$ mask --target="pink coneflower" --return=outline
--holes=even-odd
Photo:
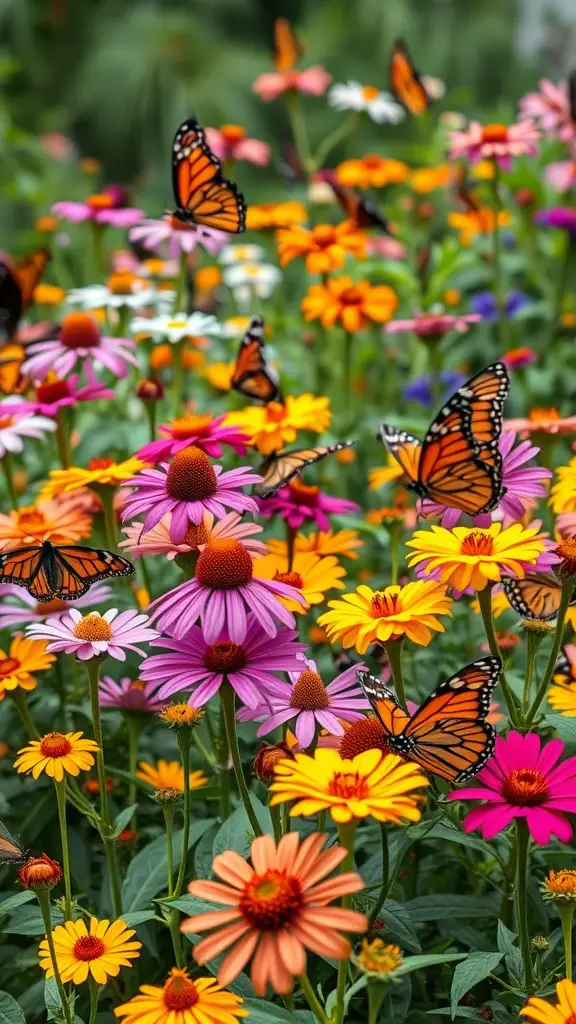
[[[483,318],[478,314],[451,315],[447,314],[433,314],[418,312],[411,319],[391,321],[385,325],[385,333],[411,332],[422,338],[441,338],[450,331],[455,330],[460,333],[464,333],[468,331],[470,325],[476,323]]]
[[[143,446],[136,456],[144,461],[154,463],[173,457],[177,452],[191,445],[198,447],[211,456],[218,458],[222,455],[222,444],[228,445],[239,455],[245,455],[249,438],[236,427],[223,425],[226,418],[226,413],[213,418],[211,414],[195,414],[188,412],[168,424],[159,424],[158,432],[162,437]]]
[[[101,707],[113,708],[125,711],[143,713],[160,713],[165,702],[153,695],[155,687],[138,679],[134,680],[129,677],[122,677],[119,682],[108,676],[103,676],[99,683],[99,703]]]
[[[23,372],[43,381],[51,370],[60,377],[65,377],[80,362],[85,372],[100,364],[119,378],[126,377],[130,365],[138,366],[139,362],[133,351],[137,346],[133,340],[115,337],[103,337],[94,318],[87,313],[76,312],[69,314],[63,318],[58,337],[29,345],[27,351],[29,355],[23,365]]]
[[[329,515],[342,515],[361,511],[360,506],[349,500],[332,497],[321,491],[318,487],[306,485],[295,477],[287,486],[280,488],[272,497],[261,500],[260,513],[264,518],[269,518],[276,514],[283,518],[292,529],[297,529],[306,521],[313,521],[321,530],[330,531]]]
[[[115,392],[93,378],[85,387],[77,387],[81,377],[75,374],[64,380],[52,375],[54,379],[47,380],[35,388],[35,400],[21,399],[14,402],[14,410],[26,414],[39,414],[54,418],[61,408],[74,406],[77,402],[84,402],[99,399],[109,399],[115,397]]]
[[[560,535],[562,539],[568,539],[576,536],[576,513],[572,512],[558,514],[555,519],[555,528]]]
[[[313,742],[317,728],[327,730],[334,736],[344,736],[344,729],[339,719],[352,723],[363,718],[370,705],[357,682],[357,670],[366,668],[361,664],[354,664],[336,677],[325,687],[314,660],[304,659],[298,670],[289,672],[291,685],[284,683],[278,684],[269,696],[250,712],[240,712],[239,719],[245,721],[265,716],[266,720],[259,727],[257,736],[264,736],[285,723],[295,719],[293,730],[301,748],[306,749]]]
[[[254,557],[265,555],[268,550],[267,544],[251,538],[263,531],[263,527],[253,522],[244,521],[241,514],[236,512],[227,513],[223,518],[215,522],[215,517],[212,513],[205,511],[202,523],[188,527],[183,541],[177,545],[171,540],[170,531],[171,513],[166,514],[157,525],[147,532],[143,533],[143,524],[138,522],[123,528],[127,540],[120,542],[119,546],[126,549],[132,557],[140,557],[144,555],[163,554],[171,561],[179,554],[188,554],[193,551],[201,550],[209,540],[230,539],[241,541]]]
[[[380,235],[375,234],[373,235],[367,235],[366,244],[366,251],[369,256],[379,256],[385,259],[395,261],[400,261],[406,259],[406,246],[396,239],[382,234]]]
[[[325,94],[333,78],[321,65],[314,65],[302,71],[292,70],[271,72],[260,75],[253,83],[252,89],[263,102],[270,102],[287,92],[294,91],[319,97]]]
[[[210,127],[205,129],[206,136],[208,144],[215,155],[222,161],[246,161],[259,166],[266,166],[270,160],[270,147],[266,142],[253,138],[247,137],[245,129],[240,126],[232,124],[223,124],[219,129]]]
[[[111,188],[95,195],[88,196],[84,202],[62,201],[54,204],[50,210],[58,217],[74,223],[88,221],[101,225],[106,225],[121,228],[131,228],[141,220],[144,215],[144,210],[120,205],[119,199],[123,198]]]
[[[572,159],[563,161],[554,162],[548,165],[544,171],[544,178],[552,187],[561,192],[568,192],[576,183],[576,153],[573,147],[573,154]]]
[[[565,814],[576,812],[576,757],[571,757],[557,765],[566,745],[560,740],[554,739],[542,746],[540,737],[532,732],[524,735],[512,730],[506,737],[497,737],[494,755],[476,778],[480,785],[467,787],[449,794],[447,800],[481,800],[486,802],[466,815],[463,824],[466,834],[479,827],[485,840],[490,840],[507,827],[513,819],[523,817],[534,840],[538,845],[547,845],[554,834],[564,843],[571,840],[573,829]]]
[[[0,459],[8,453],[18,453],[22,451],[24,446],[23,442],[24,438],[44,439],[45,433],[55,431],[56,425],[53,420],[42,416],[30,415],[26,413],[19,413],[13,410],[14,403],[10,399],[0,402]]]
[[[149,617],[132,610],[126,610],[119,614],[117,609],[110,609],[102,615],[93,611],[83,616],[77,609],[70,609],[67,615],[60,618],[49,618],[45,624],[33,624],[27,627],[26,634],[37,639],[45,639],[50,641],[46,649],[52,653],[63,652],[76,655],[79,659],[84,661],[104,655],[110,656],[120,661],[125,661],[126,657],[125,651],[130,650],[140,655],[144,653],[136,644],[156,639],[159,635],[156,630],[148,627]]]
[[[521,441],[515,448],[516,434],[507,430],[500,438],[499,447],[503,462],[502,483],[504,492],[496,509],[491,513],[485,513],[473,518],[476,526],[488,526],[492,520],[503,519],[505,524],[521,520],[528,509],[534,507],[538,498],[545,497],[547,493],[546,482],[552,478],[552,471],[540,466],[525,467],[525,463],[539,454],[540,448],[532,445],[528,440]],[[440,505],[424,498],[419,505],[420,513],[426,517],[441,515],[441,524],[449,530],[458,523],[463,514],[461,510]]]
[[[199,627],[193,626],[182,640],[161,639],[153,643],[153,647],[162,647],[172,652],[148,657],[140,667],[141,678],[157,691],[157,697],[166,699],[183,690],[194,690],[188,702],[194,706],[204,705],[218,691],[224,680],[228,679],[243,704],[253,709],[262,704],[263,694],[279,692],[281,685],[277,673],[297,670],[301,664],[301,655],[305,649],[305,644],[297,642],[297,630],[280,628],[273,639],[265,632],[253,613],[247,616],[246,634],[241,644],[232,642],[225,627],[214,643],[207,643]]]
[[[539,83],[540,92],[529,93],[520,99],[519,106],[523,119],[534,119],[538,121],[542,130],[546,133],[551,134],[563,141],[568,141],[574,138],[574,127],[570,109],[568,90],[568,84],[565,80],[555,84],[546,79],[541,79]]]
[[[517,347],[509,350],[506,354],[502,356],[502,360],[509,369],[522,369],[534,364],[538,357],[535,351],[528,347]]]
[[[258,513],[258,503],[240,490],[244,487],[259,482],[262,478],[247,467],[241,467],[225,472],[221,466],[211,464],[206,454],[199,448],[191,445],[176,453],[170,464],[162,463],[159,469],[146,469],[126,482],[137,490],[126,499],[122,519],[127,520],[145,513],[143,528],[144,532],[155,526],[166,513],[171,512],[170,537],[176,543],[182,543],[189,525],[201,524],[205,509],[220,517],[224,516],[226,506],[241,512]]]
[[[177,259],[181,253],[191,254],[199,244],[209,253],[216,254],[227,244],[229,237],[227,233],[214,229],[181,221],[169,214],[165,214],[162,218],[144,220],[129,232],[130,241],[140,243],[144,248],[155,251],[161,246],[166,247],[165,257],[171,260]]]
[[[537,156],[537,143],[541,135],[534,121],[527,119],[508,126],[498,123],[484,126],[476,121],[471,121],[465,131],[449,132],[451,142],[450,159],[465,159],[473,163],[483,160],[494,160],[502,170],[507,171],[511,169],[513,157],[521,155]]]
[[[277,597],[287,598],[301,605],[306,605],[303,596],[295,587],[279,579],[264,579],[254,576],[252,556],[245,545],[234,539],[210,540],[199,555],[196,565],[195,577],[154,601],[150,606],[152,616],[161,630],[179,639],[185,636],[200,617],[204,638],[209,645],[216,643],[225,625],[232,643],[243,644],[247,630],[247,614],[253,611],[264,630],[272,638],[277,635],[279,621],[290,628],[294,628],[294,618]]]
[[[50,602],[39,603],[24,588],[9,584],[2,585],[0,592],[0,631],[5,629],[30,623],[44,623],[57,612],[67,612],[73,609],[91,607],[108,601],[112,593],[111,586],[98,582],[91,587],[89,592],[76,600],[71,602],[57,599]]]

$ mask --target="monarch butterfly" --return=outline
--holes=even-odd
[[[355,441],[348,441],[285,452],[273,453],[266,458],[259,470],[263,480],[254,486],[253,493],[260,498],[266,498],[272,496],[279,488],[283,486],[304,469],[331,454],[349,447],[356,443]]]
[[[329,184],[346,216],[361,228],[379,227],[384,233],[389,233],[389,226],[387,220],[375,204],[363,194],[349,188],[342,187],[338,182],[334,172],[326,170],[319,172],[319,177]]]
[[[282,402],[282,396],[277,375],[268,365],[265,354],[264,331],[264,318],[260,316],[252,316],[245,335],[241,340],[236,362],[231,381],[231,386],[245,397],[261,400],[266,403],[274,401]]]
[[[195,119],[191,118],[182,123],[176,132],[173,144],[172,161],[173,188],[176,202],[175,217],[179,220],[231,233],[239,233],[245,230],[245,220],[246,204],[236,185],[223,178],[220,162],[211,151],[206,141],[204,130]]]
[[[376,677],[363,670],[358,671],[357,678],[387,734],[387,744],[392,751],[420,765],[424,770],[455,783],[464,782],[479,772],[493,752],[495,735],[492,727],[485,719],[490,707],[491,695],[502,670],[501,658],[489,656],[471,663],[443,682],[437,688],[411,716],[400,707],[391,691]]]
[[[412,115],[421,116],[430,106],[430,99],[420,75],[415,68],[407,47],[403,41],[397,40],[393,46],[390,64],[390,82],[391,90],[395,96]]]
[[[42,248],[34,251],[30,255],[10,266],[4,260],[0,261],[0,333],[5,341],[12,338],[17,328],[23,312],[32,302],[35,288],[39,281],[49,261],[49,252]]]
[[[277,71],[283,72],[292,70],[302,55],[303,49],[292,28],[292,27],[287,19],[280,17],[275,20],[274,25],[274,65]]]
[[[46,540],[42,545],[18,548],[0,554],[0,584],[14,584],[24,587],[39,602],[49,602],[55,599],[74,600],[84,595],[95,582],[112,577],[129,575],[135,572],[131,562],[109,551],[74,545],[55,546]]]
[[[22,394],[27,388],[29,382],[21,373],[21,367],[25,357],[25,348],[19,343],[9,343],[0,348],[0,393],[5,395]]]
[[[11,834],[4,824],[0,820],[0,864],[20,864],[24,862],[26,858],[26,853],[15,838]]]
[[[523,579],[517,579],[510,577],[503,577],[502,582],[504,591],[514,611],[524,619],[538,619],[547,620],[556,618],[560,606],[561,590],[561,583],[554,575],[545,573],[526,573]],[[570,602],[571,606],[576,604],[576,596]]]
[[[573,685],[576,681],[576,661],[574,656],[576,653],[576,649],[573,644],[569,644],[562,649],[562,653],[556,664],[554,672],[554,680],[559,683],[567,684]]]
[[[475,515],[495,509],[502,495],[502,460],[498,446],[502,425],[502,410],[509,388],[508,370],[502,362],[487,367],[469,380],[447,401],[430,427],[422,443],[412,435],[387,424],[381,424],[380,438],[388,450],[396,459],[410,480],[408,487],[421,497]]]

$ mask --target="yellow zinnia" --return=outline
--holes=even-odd
[[[576,511],[576,456],[570,460],[567,466],[561,466],[556,470],[557,476],[557,482],[552,486],[550,502],[552,509],[556,514],[561,513],[567,513]]]
[[[570,980],[564,979],[556,984],[557,1003],[553,1005],[539,997],[530,997],[527,1004],[519,1012],[519,1016],[524,1016],[537,1024],[572,1024],[576,1016],[576,984]]]
[[[346,530],[334,531],[330,529],[326,532],[318,531],[307,536],[299,533],[295,536],[294,547],[295,552],[313,552],[319,555],[340,555],[352,559],[358,559],[357,549],[364,545],[356,530]],[[287,542],[281,539],[272,538],[267,541],[270,552],[280,556],[286,557],[287,551]]]
[[[33,673],[47,669],[56,661],[55,655],[46,652],[47,641],[28,639],[17,635],[11,643],[9,653],[0,650],[0,700],[4,699],[6,692],[20,688],[27,691],[35,690],[37,681]]]
[[[235,367],[235,362],[223,363],[225,362],[216,362],[205,366],[203,370],[203,376],[214,389],[229,392],[231,388],[231,382]]]
[[[148,465],[134,456],[122,462],[116,463],[111,459],[105,458],[91,459],[87,469],[80,467],[71,467],[67,469],[50,471],[48,480],[44,485],[40,494],[40,500],[47,500],[59,495],[73,492],[86,487],[103,486],[117,487]]]
[[[371,816],[379,821],[401,824],[405,821],[417,822],[422,814],[418,806],[423,797],[413,791],[429,783],[416,764],[406,761],[394,754],[385,754],[380,750],[367,750],[352,759],[343,759],[335,749],[319,748],[312,757],[297,752],[292,760],[281,760],[275,767],[275,780],[271,787],[272,797],[270,802],[272,806],[292,800],[298,801],[290,811],[290,816],[308,816],[329,809],[332,819],[338,823],[346,823]]]
[[[443,632],[444,628],[437,615],[450,614],[450,601],[444,585],[435,581],[414,581],[403,587],[395,585],[386,587],[383,591],[374,591],[366,585],[360,585],[354,593],[345,595],[340,599],[328,602],[330,610],[318,619],[319,625],[326,627],[330,641],[340,640],[345,648],[355,646],[359,654],[364,654],[370,645],[376,642],[384,643],[405,635],[416,643],[426,647],[430,643],[433,630]]]
[[[66,774],[77,776],[81,770],[89,770],[94,764],[92,753],[100,750],[94,740],[82,739],[83,732],[66,733],[52,732],[47,734],[40,740],[30,740],[29,744],[18,751],[18,755],[14,765],[18,773],[31,773],[36,780],[42,772],[59,782],[63,780]]]
[[[237,1018],[248,1016],[248,1011],[242,1008],[242,998],[222,988],[214,978],[205,977],[190,979],[187,968],[172,968],[168,978],[162,987],[145,984],[141,986],[138,995],[114,1009],[115,1016],[124,1018],[123,1024],[165,1024],[235,1024]]]
[[[139,770],[135,771],[136,776],[157,789],[173,789],[184,792],[184,774],[182,764],[177,761],[166,761],[161,759],[154,765],[143,761],[139,762]],[[202,771],[192,771],[189,776],[190,789],[198,789],[207,784],[208,780]]]
[[[538,527],[523,528],[518,522],[505,529],[499,521],[486,528],[455,527],[451,531],[439,526],[432,526],[431,530],[417,531],[407,545],[416,550],[408,555],[408,566],[421,565],[426,575],[438,572],[441,581],[461,591],[471,586],[478,591],[483,590],[489,582],[499,582],[503,574],[523,578],[527,567],[533,567],[545,549],[545,537],[538,534]]]
[[[100,985],[105,985],[109,977],[116,977],[123,966],[132,967],[131,960],[140,956],[141,943],[137,941],[130,941],[135,934],[134,929],[128,929],[123,919],[112,922],[91,918],[89,932],[83,920],[69,921],[54,928],[53,935],[57,964],[63,983],[79,984],[90,978]],[[39,946],[40,966],[45,971],[47,979],[53,977],[52,962],[47,940],[43,939]]]
[[[309,430],[321,434],[330,426],[331,416],[329,397],[316,397],[309,393],[305,393],[298,396],[287,395],[284,404],[277,402],[271,402],[261,406],[250,406],[242,410],[229,413],[223,425],[239,426],[250,438],[250,444],[255,445],[262,454],[268,455],[295,441],[299,430]]]
[[[345,589],[341,579],[347,573],[334,556],[322,557],[312,552],[295,552],[291,570],[288,570],[287,554],[272,553],[254,560],[254,577],[278,581],[292,586],[300,590],[308,606],[323,603],[326,592],[334,588]],[[308,609],[289,598],[279,597],[280,601],[292,612],[304,613]]]

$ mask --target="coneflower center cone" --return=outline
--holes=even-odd
[[[180,1011],[190,1009],[197,1003],[199,998],[197,990],[192,980],[185,976],[185,972],[174,969],[172,975],[164,985],[163,998],[166,1007],[171,1010],[176,1011]]]
[[[539,771],[532,769],[518,769],[511,772],[505,777],[503,785],[503,794],[510,803],[522,806],[536,806],[544,802],[548,796],[548,785],[546,777]]]
[[[370,715],[352,724],[345,732],[340,742],[339,753],[343,759],[352,759],[359,754],[371,749],[377,749],[389,752],[386,732],[376,716]]]
[[[71,744],[66,736],[58,732],[53,732],[44,736],[40,744],[40,752],[44,757],[55,758],[63,757],[69,754],[72,748]]]
[[[66,380],[54,379],[56,380],[46,382],[37,386],[35,390],[35,395],[38,402],[47,403],[55,402],[70,397],[70,388]]]
[[[230,538],[223,538],[209,541],[198,557],[196,568],[196,578],[201,585],[213,588],[231,589],[245,585],[251,580],[253,573],[253,564],[251,556],[247,548],[238,541]]]
[[[78,938],[74,944],[73,951],[75,958],[82,961],[92,961],[102,956],[105,951],[105,945],[100,937],[93,935],[86,935]]]
[[[183,501],[199,501],[209,497],[217,491],[217,477],[207,456],[202,450],[192,445],[174,455],[168,471],[166,488],[170,497]]]
[[[290,706],[304,710],[322,710],[329,707],[329,697],[322,679],[318,673],[309,670],[305,670],[294,685],[290,701]]]
[[[96,322],[92,316],[82,311],[69,314],[63,318],[60,330],[59,339],[64,346],[71,349],[99,347],[100,343],[100,333]]]
[[[301,886],[298,879],[281,871],[271,869],[261,875],[256,875],[246,884],[239,903],[239,909],[246,921],[253,927],[261,931],[277,931],[291,923],[303,906],[303,898]]]
[[[275,581],[292,586],[298,589],[303,589],[303,580],[300,574],[294,571],[292,571],[283,573],[276,570],[274,577]]]
[[[101,616],[98,613],[92,612],[82,618],[74,628],[73,635],[78,639],[84,640],[88,642],[99,641],[110,641],[112,637],[112,630],[108,622]]]
[[[246,663],[246,656],[244,650],[241,646],[231,642],[222,642],[207,647],[204,656],[204,661],[205,667],[215,672],[221,672],[225,673],[229,672],[238,671],[245,667]]]

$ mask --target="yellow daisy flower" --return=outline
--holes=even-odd
[[[63,983],[81,984],[90,977],[99,985],[105,985],[109,977],[117,977],[122,966],[131,967],[130,961],[140,956],[141,943],[137,941],[130,941],[136,930],[127,928],[126,923],[120,919],[111,923],[107,920],[98,920],[91,917],[89,932],[83,919],[68,922],[53,929],[53,934],[57,964]],[[47,941],[43,939],[39,946],[40,966],[45,971],[47,979],[53,977],[52,963]]]
[[[576,511],[576,456],[570,460],[567,466],[561,466],[557,468],[557,482],[552,486],[550,502],[552,509],[556,514]]]
[[[161,759],[154,765],[143,761],[139,762],[139,770],[135,771],[136,776],[157,789],[169,788],[184,792],[184,773],[181,763],[177,761],[166,761]],[[194,790],[205,786],[208,780],[202,771],[192,771],[189,776],[190,789]]]
[[[329,808],[332,819],[338,823],[346,823],[371,816],[379,821],[401,824],[406,821],[417,822],[422,814],[418,806],[423,797],[413,791],[430,783],[416,764],[406,761],[394,754],[385,754],[380,750],[372,749],[364,752],[351,759],[343,759],[335,749],[319,748],[312,756],[296,753],[293,759],[280,761],[275,767],[275,780],[271,786],[272,797],[269,803],[273,806],[292,800],[298,801],[290,811],[290,816],[311,816]]]
[[[316,532],[307,536],[299,533],[295,536],[294,548],[295,552],[313,552],[319,555],[339,555],[352,559],[358,559],[359,556],[356,549],[363,547],[363,543],[356,530],[344,530],[336,531],[330,530],[326,532]],[[287,544],[285,540],[272,538],[267,541],[270,552],[285,558],[287,554]]]
[[[33,673],[47,669],[57,660],[54,654],[46,653],[47,641],[28,639],[17,635],[11,642],[9,653],[0,650],[0,700],[4,699],[6,692],[20,688],[27,691],[35,690],[37,681]]]
[[[72,467],[60,470],[50,470],[49,478],[42,488],[39,500],[43,501],[53,498],[58,495],[70,493],[86,487],[103,486],[117,487],[148,465],[134,456],[122,462],[116,464],[113,459],[101,458],[90,460],[87,470],[81,467]]]
[[[205,366],[203,370],[203,376],[214,389],[225,392],[229,392],[231,388],[231,382],[235,367],[235,362],[226,363],[224,362],[216,362]]]
[[[186,968],[172,968],[168,978],[163,986],[142,985],[137,995],[127,1002],[114,1009],[115,1016],[124,1018],[123,1024],[165,1024],[236,1024],[237,1019],[248,1016],[248,1011],[242,1008],[242,998],[223,989],[214,978],[206,977],[191,979]]]
[[[404,477],[404,472],[401,466],[392,455],[387,453],[387,463],[385,467],[376,467],[369,471],[368,480],[370,489],[377,490],[382,486],[389,483],[402,480]]]
[[[567,717],[576,717],[576,681],[557,675],[554,678],[554,684],[550,688],[547,695],[548,702],[552,708]]]
[[[302,592],[308,606],[319,604],[323,602],[327,591],[335,588],[345,589],[341,579],[347,573],[334,556],[321,557],[313,552],[295,552],[291,571],[288,571],[287,555],[271,553],[254,561],[254,577],[279,581],[295,587]],[[305,613],[307,608],[288,598],[278,597],[291,612]]]
[[[451,602],[444,585],[435,581],[414,581],[403,587],[395,585],[386,587],[383,591],[374,591],[366,585],[359,586],[355,592],[329,602],[329,611],[320,616],[317,623],[326,628],[330,641],[340,640],[345,648],[355,646],[359,654],[364,654],[370,645],[376,642],[384,643],[405,635],[415,643],[426,646],[431,642],[433,630],[443,632],[444,628],[437,615],[450,614]]]
[[[29,744],[18,751],[18,756],[14,764],[18,773],[31,773],[36,780],[42,772],[59,782],[63,780],[66,774],[77,776],[81,770],[89,770],[94,764],[92,753],[100,750],[94,740],[82,739],[83,732],[71,732],[66,734],[52,732],[47,734],[40,740],[30,740]]]
[[[298,396],[287,395],[284,404],[277,402],[271,402],[261,406],[249,406],[242,410],[230,412],[223,424],[238,426],[250,437],[250,444],[254,445],[264,455],[268,455],[295,441],[298,430],[309,430],[321,434],[330,426],[331,418],[330,401],[328,397],[316,397],[309,393],[305,393]]]
[[[408,555],[408,566],[422,565],[426,575],[438,571],[442,582],[462,591],[471,586],[478,591],[483,590],[489,582],[499,582],[502,574],[524,578],[526,566],[534,566],[538,558],[545,550],[545,537],[538,534],[538,527],[523,528],[518,522],[505,529],[499,521],[485,528],[456,527],[451,531],[439,526],[432,526],[430,530],[417,531],[406,545],[416,550]]]
[[[519,1011],[519,1015],[526,1017],[537,1024],[572,1024],[576,1016],[576,983],[565,979],[556,984],[557,1003],[553,1005],[541,998],[532,996],[524,1007]]]

